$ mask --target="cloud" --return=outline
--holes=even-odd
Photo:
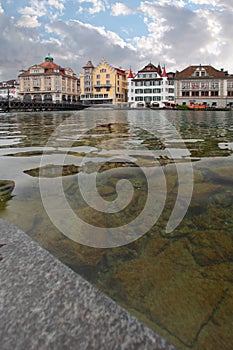
[[[157,3],[146,1],[141,3],[140,9],[145,17],[145,24],[148,29],[148,35],[134,38],[135,43],[138,52],[142,52],[145,57],[151,56],[152,57],[161,56],[160,60],[164,60],[170,63],[173,70],[177,69],[181,69],[190,64],[209,63],[214,65],[221,60],[233,68],[231,61],[230,56],[225,55],[226,43],[231,41],[229,30],[230,20],[233,21],[233,14],[223,8],[219,11],[207,9],[205,10],[196,8],[195,11],[187,7],[180,7],[172,5],[162,5],[161,1]],[[208,0],[203,1],[208,2]]]
[[[104,11],[105,11],[108,6],[107,2],[103,0],[77,0],[78,3],[91,4],[92,4],[92,7],[88,7],[87,10],[91,15]],[[83,8],[82,9],[83,11]]]
[[[46,16],[50,18],[50,20],[52,19],[56,19],[62,12],[64,8],[64,1],[66,0],[30,0],[27,6],[18,9],[18,13],[22,14],[22,16],[18,21],[18,25],[22,27],[24,27],[22,26],[34,28],[32,27],[37,27],[41,25],[38,20],[40,17],[44,17]]]
[[[233,51],[231,27],[233,19],[233,9],[232,0],[186,0],[188,1],[174,0],[142,1],[132,9],[121,2],[115,2],[110,8],[107,1],[97,1],[75,0],[90,14],[95,14],[91,19],[91,23],[85,23],[84,17],[74,11],[73,20],[67,20],[67,12],[71,18],[71,8],[66,6],[72,1],[52,0],[29,0],[27,5],[18,10],[21,17],[11,18],[0,8],[0,43],[1,49],[4,54],[0,56],[0,64],[1,80],[16,78],[20,69],[28,67],[36,63],[41,63],[48,52],[52,54],[56,63],[65,67],[71,67],[77,74],[82,71],[82,67],[90,58],[96,66],[104,58],[113,66],[127,68],[131,66],[134,71],[141,69],[148,62],[165,64],[168,70],[182,70],[190,64],[211,64],[218,69],[223,67],[233,73],[233,63],[232,59]],[[120,37],[119,31],[126,23],[127,27]],[[132,23],[132,16],[126,17],[134,12],[136,21]],[[99,24],[104,17],[104,26]],[[133,37],[134,29],[138,34]],[[130,27],[130,32],[126,33]],[[200,5],[201,1],[205,4]]]
[[[34,15],[24,15],[17,21],[17,25],[20,27],[24,27],[31,28],[39,27],[41,25],[38,21],[38,17]]]
[[[46,27],[47,31],[58,36],[63,44],[62,48],[62,52],[58,52],[56,47],[54,55],[55,56],[60,59],[64,65],[70,64],[75,68],[77,73],[83,70],[80,68],[90,59],[97,64],[103,57],[111,64],[116,66],[123,65],[124,62],[128,68],[128,60],[133,60],[135,53],[133,47],[122,39],[115,33],[111,31],[107,31],[104,27],[99,27],[84,23],[80,21],[74,20],[65,22],[60,21],[54,22],[52,26],[49,25]],[[64,52],[66,52],[66,57],[69,57],[69,61],[65,62],[64,59]]]
[[[136,13],[136,10],[131,8],[124,4],[119,2],[116,2],[116,3],[112,5],[111,10],[111,15],[114,16],[118,16],[122,15],[124,16],[134,14]]]

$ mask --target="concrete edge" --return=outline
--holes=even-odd
[[[48,252],[42,248],[26,234],[15,226],[5,221],[0,219],[0,270],[1,281],[0,292],[0,350],[51,349],[61,350],[70,349],[89,350],[93,349],[104,350],[120,349],[165,350],[175,350],[175,347],[162,337],[154,332],[108,297],[98,290],[76,273],[59,261]]]

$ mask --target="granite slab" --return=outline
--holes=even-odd
[[[40,246],[21,230],[12,224],[0,219],[0,341],[0,350],[30,350],[35,349],[64,350],[68,349],[89,350],[93,349],[104,350],[128,350],[132,349],[153,350],[175,350],[174,346],[165,339],[148,328],[135,317],[128,312],[58,260]]]

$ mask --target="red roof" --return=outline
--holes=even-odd
[[[164,65],[163,70],[162,77],[167,77],[166,69]]]
[[[131,68],[128,76],[128,78],[134,78]]]
[[[46,69],[60,69],[61,67],[56,64],[52,62],[44,62],[38,65],[40,65],[40,66]]]

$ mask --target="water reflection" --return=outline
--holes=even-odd
[[[232,342],[232,271],[233,247],[232,243],[233,221],[232,213],[233,205],[233,158],[232,154],[233,134],[232,112],[172,111],[138,111],[87,110],[79,112],[57,113],[0,114],[0,179],[15,181],[14,197],[0,205],[0,216],[17,224],[42,245],[60,259],[139,317],[151,327],[174,343],[180,349],[213,349],[230,350]],[[132,243],[119,248],[105,249],[91,248],[74,242],[61,233],[50,221],[43,207],[39,191],[38,176],[41,169],[41,156],[43,152],[45,161],[44,178],[49,189],[57,176],[64,174],[63,183],[67,199],[73,210],[87,220],[91,217],[95,224],[106,228],[119,225],[123,219],[122,214],[117,216],[92,215],[89,207],[81,197],[76,179],[80,171],[91,174],[100,168],[107,181],[102,187],[102,177],[99,190],[104,199],[110,203],[116,199],[116,178],[107,176],[109,170],[114,170],[117,165],[108,163],[109,157],[118,157],[125,153],[129,162],[134,162],[150,172],[152,166],[162,170],[157,175],[158,184],[162,175],[166,177],[167,190],[165,207],[159,219],[146,235]],[[194,173],[194,189],[189,209],[182,223],[171,233],[167,233],[165,229],[175,203],[179,187],[177,167],[184,171],[191,157]],[[140,172],[133,181],[136,196],[124,214],[128,219],[135,216],[145,203],[145,188],[140,185]],[[44,150],[49,138],[63,121],[63,127],[55,133],[54,142]],[[65,154],[65,167],[60,162],[60,154]],[[156,192],[158,204],[160,200],[159,192]],[[61,200],[58,195],[56,204]],[[181,137],[177,137],[177,129]]]

